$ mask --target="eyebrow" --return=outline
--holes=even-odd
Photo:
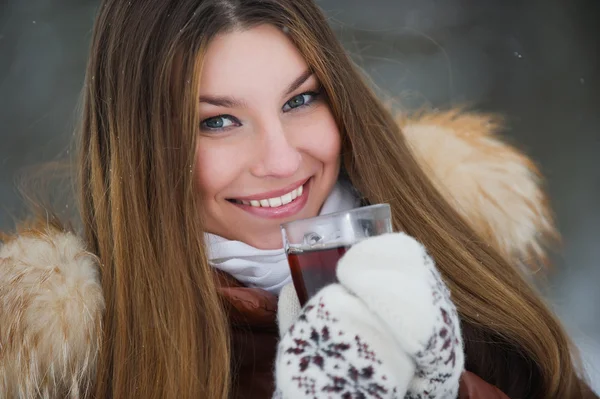
[[[216,96],[204,95],[200,97],[200,102],[222,107],[231,108],[246,108],[246,103],[242,100],[237,99],[229,96]],[[289,85],[285,92],[285,95],[288,95],[292,92],[298,88],[305,82],[314,74],[311,69],[309,69],[304,72]]]
[[[246,102],[227,96],[200,96],[200,103],[207,103],[216,106],[230,108],[246,108]]]
[[[285,93],[286,96],[298,88],[313,75],[313,74],[312,70],[308,69],[304,72],[295,80],[289,85]]]

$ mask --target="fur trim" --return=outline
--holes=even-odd
[[[541,188],[541,175],[530,159],[498,137],[503,122],[497,116],[462,112],[458,109],[446,112],[424,113],[410,119],[399,117],[398,121],[411,148],[438,189],[483,239],[496,247],[509,259],[516,259],[532,269],[548,262],[544,248],[551,242],[559,241],[545,195]]]
[[[81,240],[73,234],[48,226],[41,229],[30,229],[5,243],[0,249],[0,396],[24,398],[83,397],[90,386],[90,377],[94,374],[101,329],[101,319],[104,303],[95,256],[86,252]]]
[[[44,225],[24,232],[7,240],[0,250],[0,396],[25,398],[84,397],[94,376],[96,359],[101,337],[101,321],[104,305],[96,257],[86,251],[81,239],[57,226]],[[443,113],[424,114],[412,119],[398,118],[408,142],[438,188],[484,238],[508,255],[527,259],[531,254],[536,259],[544,259],[543,237],[551,236],[554,231],[544,196],[539,186],[539,175],[534,165],[524,155],[496,138],[500,125],[493,117],[452,111]]]

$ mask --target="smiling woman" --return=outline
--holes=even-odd
[[[203,201],[202,206],[206,230],[231,240],[241,241],[261,249],[276,249],[282,246],[279,225],[289,220],[316,216],[338,178],[340,153],[340,134],[318,79],[287,35],[275,26],[265,25],[248,30],[242,30],[218,36],[208,45],[200,81],[200,98],[199,113],[201,121],[197,143],[197,175]]]
[[[77,184],[85,238],[81,240],[55,223],[27,230],[7,239],[0,252],[0,397],[181,398],[252,398],[321,396],[334,397],[421,397],[435,393],[438,397],[563,399],[594,398],[579,374],[569,340],[558,321],[520,271],[517,255],[543,259],[543,238],[554,232],[535,168],[526,157],[494,137],[498,126],[493,117],[452,111],[411,118],[397,117],[377,98],[337,40],[315,2],[307,0],[103,0],[96,19],[84,91]],[[280,223],[379,202],[390,203],[396,234],[352,248],[339,262],[338,283],[325,288],[313,302],[300,311],[295,305],[279,231]],[[283,335],[277,354],[278,322]],[[276,320],[278,294],[282,305]],[[272,370],[277,363],[277,387]]]

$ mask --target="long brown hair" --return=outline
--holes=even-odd
[[[99,256],[106,307],[95,392],[97,397],[158,398],[227,398],[231,378],[227,322],[205,254],[200,210],[193,177],[198,119],[196,107],[203,52],[216,34],[266,23],[283,28],[321,81],[342,135],[342,165],[355,187],[372,203],[390,202],[397,227],[425,243],[450,288],[462,319],[466,342],[467,367],[514,398],[580,398],[580,382],[572,360],[569,342],[558,321],[517,269],[499,251],[478,239],[475,233],[437,191],[416,162],[392,116],[374,94],[346,54],[317,6],[310,0],[150,0],[142,1],[106,0],[101,4],[95,25],[86,82],[80,158],[80,181],[82,217],[91,249]]]

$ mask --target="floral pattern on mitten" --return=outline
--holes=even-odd
[[[420,243],[403,234],[392,234],[367,240],[354,246],[338,264],[338,276],[340,283],[326,287],[310,300],[299,317],[283,336],[279,345],[276,366],[277,397],[286,399],[297,398],[378,398],[437,399],[456,398],[464,361],[459,318],[449,292],[433,262]]]
[[[283,337],[279,345],[276,364],[277,370],[277,398],[374,398],[378,399],[403,397],[408,383],[414,372],[414,363],[402,353],[399,361],[395,359],[391,363],[404,366],[393,369],[383,362],[371,346],[371,341],[386,342],[381,339],[382,333],[377,330],[377,321],[372,319],[373,325],[358,327],[353,318],[335,310],[339,304],[348,303],[350,312],[357,314],[365,312],[361,304],[339,285],[333,285],[323,290],[305,306],[300,316]],[[395,373],[406,376],[404,378],[395,378]]]
[[[464,356],[459,317],[455,306],[450,297],[450,293],[432,259],[421,244],[411,237],[402,233],[396,233],[373,238],[355,245],[340,262],[338,266],[338,277],[342,285],[364,302],[369,309],[385,322],[394,335],[396,342],[415,360],[416,372],[410,384],[406,398],[412,399],[456,398],[460,377],[464,368]]]
[[[443,282],[439,273],[435,268],[430,257],[424,256],[424,262],[431,269],[432,278],[430,282],[432,290],[433,303],[438,309],[436,320],[432,333],[427,342],[414,356],[417,367],[415,375],[411,383],[405,399],[456,398],[458,390],[458,381],[463,370],[464,356],[458,314],[454,305],[450,299],[450,292]]]

